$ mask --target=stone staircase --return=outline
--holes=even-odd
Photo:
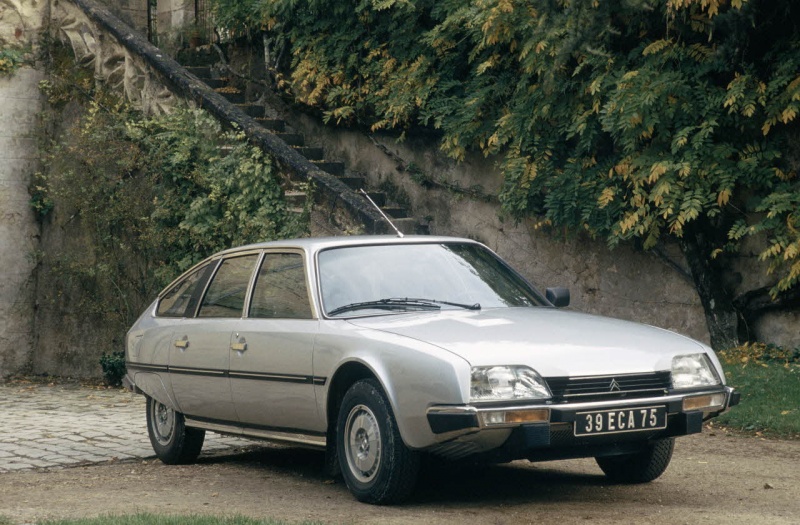
[[[381,210],[403,234],[429,234],[428,226],[411,216],[408,209],[392,201],[385,192],[368,187],[367,178],[362,174],[351,171],[343,162],[327,158],[324,148],[306,142],[304,135],[294,130],[288,122],[278,116],[276,111],[268,106],[246,101],[245,93],[234,85],[230,78],[225,76],[225,67],[218,67],[207,49],[188,52],[183,52],[179,58],[182,63],[188,64],[184,68],[247,115],[253,118],[261,127],[278,138],[321,170],[332,175],[356,192],[363,189]],[[284,184],[285,196],[292,210],[297,213],[302,213],[306,208],[308,199],[312,197],[307,193],[308,183],[304,180],[286,180]],[[202,66],[197,63],[208,62]]]

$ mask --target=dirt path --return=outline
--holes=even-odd
[[[591,459],[535,464],[516,462],[509,465],[465,468],[449,467],[426,473],[413,502],[399,507],[375,507],[357,503],[342,484],[322,475],[322,454],[303,450],[256,446],[246,450],[205,456],[196,466],[169,467],[154,460],[120,462],[83,467],[0,474],[0,516],[22,524],[43,518],[88,516],[142,512],[228,515],[235,514],[291,520],[317,520],[329,523],[423,523],[428,524],[473,522],[484,524],[539,523],[617,523],[680,524],[685,523],[800,524],[800,442],[756,439],[708,432],[678,440],[675,456],[668,471],[658,480],[647,485],[609,486]]]

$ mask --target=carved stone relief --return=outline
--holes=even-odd
[[[51,22],[60,40],[72,48],[79,63],[86,67],[93,67],[95,78],[117,92],[135,107],[147,114],[160,114],[168,112],[182,101],[167,88],[156,73],[138,57],[134,55],[111,34],[100,30],[79,7],[67,1],[61,1],[54,5]]]

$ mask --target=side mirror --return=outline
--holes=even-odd
[[[546,299],[554,306],[558,308],[567,307],[570,303],[570,293],[568,288],[560,287],[555,287],[551,288],[546,288]]]

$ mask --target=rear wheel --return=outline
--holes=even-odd
[[[205,431],[200,429],[186,428],[184,415],[147,396],[147,424],[150,441],[157,457],[166,464],[184,464],[194,462],[200,454],[204,440]]]
[[[337,452],[343,476],[350,491],[359,501],[376,504],[398,503],[408,498],[414,489],[419,469],[419,454],[407,448],[401,438],[389,403],[380,386],[373,379],[357,381],[345,394],[340,409],[337,424]]]
[[[620,483],[642,483],[649,482],[659,477],[666,469],[670,462],[674,448],[674,437],[651,442],[641,451],[633,454],[629,454],[596,458],[596,461],[607,477],[612,481]]]

